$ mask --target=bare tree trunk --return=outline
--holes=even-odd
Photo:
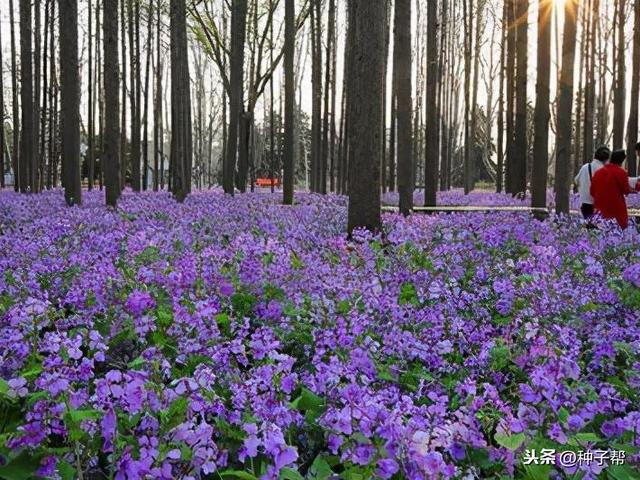
[[[584,121],[584,138],[583,142],[584,146],[582,162],[587,163],[591,161],[594,151],[594,119],[595,97],[595,50],[596,32],[599,15],[599,0],[591,0],[590,5],[589,17],[591,18],[591,23],[587,39],[588,43],[587,54],[588,63],[587,76],[587,80],[585,86],[585,101],[584,110],[585,114]]]
[[[427,7],[427,68],[426,91],[426,142],[425,187],[425,206],[435,206],[437,202],[436,196],[437,192],[439,170],[438,157],[439,150],[438,137],[437,97],[438,71],[438,52],[437,37],[438,33],[437,0],[428,0]]]
[[[40,98],[41,76],[41,53],[42,49],[41,44],[42,40],[41,35],[41,4],[40,0],[34,0],[34,42],[33,63],[34,67],[33,90],[33,130],[32,143],[33,157],[31,167],[31,193],[38,193],[40,190],[40,156],[38,147],[40,132]]]
[[[5,137],[4,114],[5,109],[4,98],[4,76],[1,67],[3,64],[2,48],[0,48],[0,189],[4,189],[5,185]],[[0,30],[0,47],[2,44],[2,34]]]
[[[349,194],[348,231],[350,236],[356,228],[363,227],[376,233],[381,230],[380,192],[381,129],[383,68],[384,64],[383,53],[385,12],[384,7],[384,0],[352,0],[349,10],[350,28],[354,28],[353,44],[347,47],[353,49],[348,101],[350,123],[349,138]]]
[[[77,22],[78,16],[77,0],[60,0],[60,58],[62,125],[62,149],[65,195],[65,199],[68,205],[81,205],[80,148],[80,120],[79,116],[80,100],[80,82],[78,64],[78,26]]]
[[[56,0],[51,0],[51,13],[49,19],[50,24],[49,29],[50,33],[49,44],[50,67],[48,96],[49,98],[49,110],[48,145],[48,151],[47,186],[49,189],[56,186],[57,171],[56,158],[57,152],[56,147],[57,123],[57,92],[55,51],[55,30],[54,25]]]
[[[154,104],[154,182],[153,187],[154,191],[158,191],[161,186],[164,187],[164,182],[163,178],[164,172],[164,162],[161,156],[163,138],[162,127],[162,72],[161,47],[161,35],[162,31],[161,14],[161,0],[157,0],[156,7],[156,65],[156,73],[154,93],[155,97]]]
[[[247,9],[247,0],[232,0],[231,34],[230,75],[231,90],[229,96],[229,126],[223,176],[223,184],[225,193],[234,195],[234,179],[237,155],[239,130],[243,105],[243,72]]]
[[[546,195],[548,160],[548,143],[550,112],[549,102],[550,92],[549,81],[550,83],[551,33],[550,22],[553,9],[553,4],[549,2],[540,2],[538,12],[537,75],[535,117],[534,158],[532,177],[532,207],[546,208]]]
[[[19,170],[20,176],[20,191],[24,193],[29,191],[32,184],[32,169],[34,160],[33,143],[34,124],[32,58],[32,19],[31,4],[30,0],[20,0],[20,14],[21,80],[20,84],[21,88],[21,106],[22,124],[20,146],[20,166]]]
[[[178,202],[182,202],[190,192],[191,165],[192,159],[192,133],[191,114],[190,85],[186,23],[186,7],[185,0],[171,0],[170,8],[171,58],[171,162],[173,168],[172,175],[172,192]]]
[[[18,97],[19,93],[17,67],[17,56],[15,36],[14,5],[13,0],[9,0],[10,31],[11,53],[12,89],[12,110],[13,114],[12,123],[13,123],[12,130],[13,135],[12,146],[12,161],[14,180],[14,189],[16,192],[20,190],[20,169],[21,163],[19,160],[20,149],[19,148],[20,130],[21,130],[19,114],[19,106]]]
[[[151,1],[148,6],[147,21],[147,36],[145,74],[144,97],[144,122],[143,153],[143,180],[142,189],[146,191],[148,187],[149,153],[148,137],[149,111],[149,93],[150,71],[151,56],[153,31],[152,26],[153,12],[152,8],[153,4]]]
[[[623,0],[615,0],[615,20],[618,35],[617,44],[614,48],[615,56],[615,69],[613,94],[614,98],[613,129],[613,148],[618,149],[623,148],[624,140],[624,125],[625,103],[626,90],[625,45],[625,23],[624,4]],[[616,41],[614,33],[614,43]]]
[[[400,212],[408,216],[413,208],[413,185],[412,176],[413,166],[412,143],[412,79],[411,16],[411,0],[396,0],[394,16],[394,75],[396,82],[397,117],[398,131],[398,188],[400,197],[399,202]]]
[[[637,162],[635,148],[638,138],[638,106],[640,90],[640,0],[635,0],[634,5],[634,23],[632,77],[631,88],[630,110],[627,129],[627,163],[629,175],[633,177],[637,176]]]
[[[516,57],[516,30],[513,26],[515,21],[514,5],[517,0],[505,0],[504,7],[507,11],[507,45],[506,60],[507,88],[506,131],[507,135],[506,156],[505,186],[506,193],[514,194],[513,179],[513,164],[516,160],[515,141],[515,97],[516,85],[515,81]]]
[[[103,136],[104,149],[101,160],[104,167],[106,195],[106,204],[115,208],[121,191],[119,156],[120,156],[119,105],[119,73],[118,50],[118,6],[119,0],[103,0],[103,39],[104,65],[103,70],[105,105],[105,120]]]
[[[330,101],[332,93],[332,70],[334,33],[335,9],[335,0],[329,0],[329,6],[327,32],[327,36],[325,70],[324,107],[324,113],[322,133],[322,162],[323,167],[320,181],[322,193],[326,193],[327,179],[327,168],[329,167],[331,191],[333,188],[333,162],[329,163],[330,150],[329,146],[330,134],[330,119],[334,114],[333,110],[330,110],[331,106]]]
[[[498,102],[497,137],[497,155],[496,178],[496,192],[501,193],[503,189],[504,167],[504,106],[506,62],[506,44],[509,27],[507,9],[503,7],[500,53],[499,95]]]
[[[557,140],[555,185],[556,199],[556,213],[561,214],[569,214],[569,187],[571,167],[572,114],[574,79],[574,66],[575,54],[577,10],[580,4],[569,1],[565,4],[565,17],[562,52],[562,64],[558,90],[559,94],[557,120]]]
[[[527,185],[526,170],[528,154],[527,133],[527,85],[528,27],[528,6],[529,0],[516,0],[518,7],[516,14],[517,23],[516,30],[516,102],[514,140],[515,146],[514,150],[515,156],[512,166],[511,179],[513,183],[512,194],[526,193]]]
[[[94,122],[95,118],[94,111],[93,83],[94,79],[93,50],[93,29],[92,0],[88,0],[88,89],[88,103],[87,138],[88,147],[87,151],[88,183],[88,190],[92,191],[94,184],[95,159],[94,152]]]
[[[284,74],[285,78],[284,85],[285,94],[284,109],[284,137],[283,160],[284,165],[283,192],[283,203],[286,205],[293,205],[294,185],[294,116],[295,95],[294,74],[295,38],[295,4],[294,0],[285,0],[285,35],[284,58]]]
[[[311,0],[310,7],[312,62],[312,114],[311,137],[311,191],[322,193],[323,189],[321,185],[322,155],[322,133],[321,129],[322,117],[322,44],[320,0]]]
[[[126,43],[126,31],[125,27],[126,23],[127,0],[121,0],[121,37],[122,59],[121,63],[122,67],[122,100],[120,140],[120,175],[121,189],[125,188],[127,173],[127,128],[126,121],[127,99],[127,66]]]

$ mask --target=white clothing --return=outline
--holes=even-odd
[[[581,203],[593,205],[593,199],[590,193],[592,175],[595,175],[596,171],[603,167],[605,165],[600,161],[595,159],[589,164],[584,164],[579,171],[574,180],[575,183],[578,187]],[[589,172],[589,166],[591,166],[591,179]]]

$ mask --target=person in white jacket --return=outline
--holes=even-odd
[[[581,204],[581,211],[584,218],[588,220],[593,216],[594,212],[593,199],[590,193],[592,179],[594,174],[607,163],[611,155],[611,151],[608,147],[603,145],[596,150],[593,161],[582,166],[575,178],[574,182],[578,188]]]

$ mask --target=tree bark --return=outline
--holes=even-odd
[[[104,61],[103,72],[105,107],[105,117],[103,137],[104,149],[101,160],[104,170],[106,197],[106,204],[115,208],[121,192],[120,167],[120,159],[119,86],[118,35],[118,6],[119,0],[103,0],[103,43]]]
[[[30,0],[20,0],[20,22],[21,74],[20,78],[21,94],[21,109],[22,125],[20,143],[20,165],[19,169],[20,177],[20,191],[24,193],[29,192],[32,184],[31,180],[34,157],[33,146],[34,123],[32,59],[32,13]]]
[[[527,161],[528,155],[527,132],[527,80],[528,48],[528,6],[529,0],[516,0],[518,8],[516,13],[516,91],[514,141],[514,151],[515,155],[513,159],[511,176],[512,186],[511,193],[515,195],[526,192],[527,186]]]
[[[13,0],[9,0],[10,33],[11,53],[12,90],[12,121],[13,125],[12,132],[13,136],[12,141],[12,163],[14,182],[14,189],[16,192],[20,190],[20,165],[19,156],[20,152],[19,147],[20,132],[21,128],[19,114],[19,104],[18,100],[19,90],[18,86],[17,59],[18,58],[16,49],[15,32],[14,9]]]
[[[295,4],[294,0],[285,0],[285,35],[284,58],[284,74],[285,78],[284,83],[285,96],[284,105],[284,135],[283,158],[284,169],[283,176],[283,203],[286,205],[293,205],[294,185],[294,114],[295,95],[294,74],[295,36]]]
[[[437,106],[438,101],[437,94],[437,88],[439,72],[438,63],[438,52],[437,37],[438,33],[437,0],[429,0],[427,4],[427,67],[426,90],[426,130],[425,183],[425,206],[435,206],[437,202],[436,198],[439,172],[439,150]]]
[[[397,149],[399,202],[400,212],[404,215],[409,215],[413,208],[413,183],[412,179],[413,163],[412,143],[413,137],[412,128],[412,83],[411,0],[396,0],[394,16],[394,76],[396,80],[396,89],[398,142]]]
[[[624,124],[626,84],[625,49],[625,25],[624,4],[623,0],[615,0],[616,27],[618,35],[616,48],[614,49],[615,55],[615,73],[613,95],[614,99],[613,130],[613,146],[614,150],[623,148],[624,142]]]
[[[556,198],[556,214],[569,214],[569,193],[571,165],[572,123],[572,113],[574,82],[574,68],[576,40],[576,26],[579,3],[573,0],[565,2],[565,21],[563,30],[562,63],[558,89],[559,95],[557,115],[557,141],[555,186]],[[640,0],[636,0],[639,4]]]
[[[0,189],[4,189],[5,185],[5,137],[4,114],[5,107],[4,102],[4,76],[0,67]],[[0,48],[0,66],[3,66],[3,61],[2,48]],[[0,45],[2,45],[2,33],[0,30]]]
[[[243,72],[247,9],[247,0],[232,0],[232,9],[230,79],[231,87],[229,97],[229,123],[227,143],[223,175],[223,184],[225,193],[234,195],[234,180],[237,156],[239,127],[243,105]]]
[[[352,0],[349,11],[350,28],[354,28],[353,37],[354,44],[347,47],[353,49],[348,101],[350,123],[349,132],[349,190],[348,231],[350,236],[356,228],[365,228],[373,232],[379,232],[381,228],[380,189],[381,138],[382,94],[385,9],[383,0]]]
[[[60,12],[59,22],[60,32],[60,62],[62,125],[62,153],[64,178],[65,200],[69,206],[81,204],[82,196],[80,169],[80,118],[79,114],[80,102],[80,84],[78,60],[78,26],[77,21],[78,15],[77,0],[59,0]]]
[[[550,94],[549,81],[550,83],[551,33],[550,22],[553,9],[553,4],[549,2],[540,2],[538,12],[538,30],[537,75],[535,116],[534,159],[532,177],[532,207],[546,208],[546,196],[548,161],[548,141],[550,114],[549,100]]]
[[[171,68],[171,162],[173,167],[172,176],[172,192],[177,201],[182,202],[190,192],[190,186],[192,155],[192,135],[190,85],[186,23],[186,7],[185,0],[171,0],[170,8]]]
[[[627,128],[627,163],[629,175],[633,177],[637,176],[637,162],[635,148],[638,138],[638,106],[640,90],[640,0],[635,0],[634,5],[634,23],[632,77],[631,87],[630,110]]]
[[[153,187],[154,191],[158,191],[161,186],[164,187],[164,182],[163,178],[164,170],[164,162],[161,156],[163,137],[162,128],[162,71],[161,48],[161,29],[162,25],[161,20],[161,0],[157,0],[156,9],[156,22],[156,73],[154,95],[155,93],[154,108],[154,178]]]

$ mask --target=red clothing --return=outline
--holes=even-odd
[[[618,165],[609,163],[597,171],[593,176],[590,192],[594,200],[594,204],[596,211],[600,213],[603,218],[611,219],[612,218],[616,219],[621,228],[625,229],[628,225],[628,214],[625,196],[633,191],[629,184],[629,177],[626,171]]]

